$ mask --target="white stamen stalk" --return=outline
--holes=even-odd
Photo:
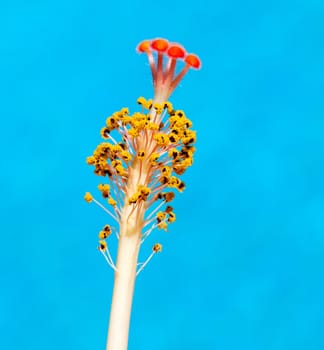
[[[141,244],[142,244],[151,233],[158,225],[157,224],[153,224],[147,231],[145,231],[142,237]]]
[[[93,200],[92,198],[93,202],[101,208],[107,213],[117,222],[118,222],[117,218],[106,208],[99,202],[93,198]]]
[[[143,227],[145,227],[151,223],[153,221],[149,219],[156,213],[165,203],[165,201],[162,201],[148,216],[146,219],[146,221]],[[153,218],[154,221],[157,218]]]
[[[114,265],[110,255],[108,251],[107,252],[107,256],[104,251],[101,251],[101,252],[109,266],[114,270],[116,271],[116,266]]]
[[[141,271],[142,271],[152,258],[156,252],[154,250],[147,259],[142,265],[138,271],[137,270],[136,276],[138,276]]]

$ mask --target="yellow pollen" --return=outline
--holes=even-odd
[[[117,203],[116,202],[113,198],[110,197],[108,200],[108,204],[113,205],[111,206],[116,206]]]
[[[156,243],[152,248],[153,251],[157,253],[162,251],[162,245],[158,243]]]
[[[90,192],[86,192],[85,196],[84,197],[85,201],[89,203],[91,203],[93,199],[93,198]]]
[[[99,241],[99,245],[98,249],[101,251],[106,251],[107,247],[107,243],[103,240],[101,240]]]

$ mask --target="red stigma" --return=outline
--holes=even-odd
[[[174,44],[170,46],[167,52],[167,55],[172,58],[184,58],[185,56],[185,50],[181,46],[177,44]]]
[[[153,49],[159,52],[162,52],[166,51],[169,45],[167,40],[163,39],[156,39],[152,41],[151,44],[152,49]]]
[[[141,53],[146,52],[148,52],[150,48],[150,41],[148,40],[144,40],[146,41],[142,41],[137,47],[137,51]]]
[[[201,66],[201,62],[198,56],[197,56],[193,54],[188,54],[185,59],[185,63],[186,63],[190,66],[195,69],[199,69]]]
[[[183,78],[190,69],[190,68],[197,69],[201,68],[201,62],[198,56],[194,54],[187,54],[185,49],[177,43],[171,43],[167,40],[162,38],[156,38],[152,40],[145,40],[139,43],[136,50],[140,53],[146,53],[151,70],[154,90],[154,100],[162,102],[167,100]],[[182,65],[182,69],[178,69],[178,64]],[[178,62],[183,60],[185,64],[182,64]],[[164,61],[167,57],[167,62]]]

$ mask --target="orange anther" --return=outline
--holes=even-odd
[[[152,41],[151,45],[152,49],[157,50],[155,51],[163,52],[167,50],[168,46],[168,41],[164,39],[156,39]]]
[[[167,52],[167,55],[172,58],[183,58],[185,55],[185,50],[181,46],[176,44],[177,45],[174,45],[170,46]]]
[[[201,67],[201,62],[198,56],[197,56],[193,54],[190,54],[186,56],[185,61],[187,64],[193,68],[198,69]]]
[[[150,41],[148,40],[144,40],[146,41],[142,41],[137,47],[137,51],[141,53],[146,52],[148,52],[150,48]]]

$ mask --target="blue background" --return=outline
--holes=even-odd
[[[48,350],[61,349],[104,349],[112,288],[113,274],[97,250],[97,232],[107,221],[103,211],[83,201],[85,190],[94,192],[99,180],[84,162],[100,139],[98,132],[109,114],[126,105],[134,112],[137,96],[152,96],[151,78],[146,58],[135,54],[136,44],[144,39],[160,36],[182,43],[189,51],[199,54],[203,63],[202,71],[189,73],[171,99],[176,107],[184,109],[198,132],[197,153],[194,166],[186,174],[187,189],[175,202],[177,221],[167,233],[155,232],[153,239],[164,243],[163,253],[155,257],[137,281],[131,327],[129,349],[279,350],[294,349],[323,350],[324,299],[323,262],[324,238],[324,120],[323,115],[324,61],[324,6],[322,0],[264,2],[251,0],[134,2],[90,1],[17,1],[2,0],[0,10],[1,191],[0,300],[0,349]],[[149,254],[150,244],[143,248],[143,257]]]

